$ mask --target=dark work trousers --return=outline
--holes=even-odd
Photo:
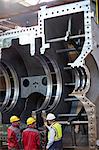
[[[55,141],[52,145],[48,150],[63,150],[62,145],[62,140],[58,140],[60,141]]]

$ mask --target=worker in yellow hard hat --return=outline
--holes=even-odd
[[[10,117],[10,121],[11,125],[8,129],[7,132],[7,136],[8,150],[21,150],[20,142],[21,140],[21,134],[19,126],[20,126],[20,118],[15,115],[14,115]]]
[[[46,121],[47,119],[47,124],[45,124],[48,129],[48,142],[46,148],[46,150],[62,150],[62,128],[60,122],[59,124],[56,120],[55,121],[56,117],[53,113],[49,113],[47,116]]]
[[[24,150],[40,150],[40,135],[37,129],[36,128],[36,119],[32,117],[29,117],[26,122],[27,124],[27,129],[24,130],[22,134],[22,136],[23,146]]]

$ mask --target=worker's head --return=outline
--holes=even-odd
[[[46,119],[49,125],[54,122],[56,117],[55,116],[53,113],[50,113],[48,114]]]
[[[20,122],[20,118],[14,115],[10,117],[10,123],[11,123],[16,126],[19,126]]]
[[[27,125],[30,126],[35,127],[36,125],[36,119],[33,117],[29,117],[26,122],[27,122]]]

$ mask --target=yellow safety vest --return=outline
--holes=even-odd
[[[62,129],[61,125],[57,122],[53,124],[52,127],[55,131],[55,134],[54,141],[59,141],[62,137]],[[50,130],[48,133],[48,141],[50,137]]]

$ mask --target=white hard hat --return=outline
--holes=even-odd
[[[53,120],[56,118],[54,114],[50,113],[47,115],[47,116],[46,120],[50,120],[48,121]]]

